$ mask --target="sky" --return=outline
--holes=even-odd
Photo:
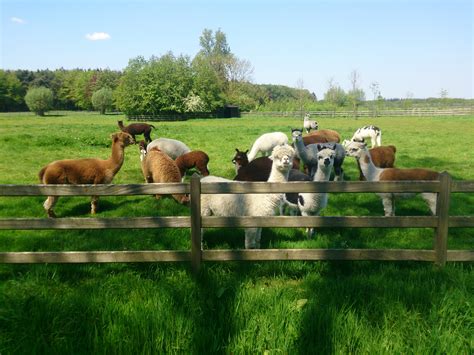
[[[365,91],[367,99],[372,99],[371,83],[377,82],[384,98],[414,98],[440,97],[441,90],[446,90],[449,97],[474,98],[473,69],[473,30],[474,12],[472,0],[364,0],[303,1],[299,0],[222,0],[218,1],[190,0],[136,0],[0,0],[0,69],[40,69],[107,68],[122,71],[127,65],[129,60],[138,56],[160,56],[170,51],[174,54],[194,57],[199,50],[199,38],[205,28],[225,32],[231,50],[238,58],[248,60],[253,66],[252,82],[259,84],[279,84],[294,87],[301,85],[322,99],[331,79],[345,90],[350,89],[350,73],[355,70],[359,75],[360,87]]]

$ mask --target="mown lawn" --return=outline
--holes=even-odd
[[[400,262],[288,262],[234,263],[205,263],[200,276],[194,277],[186,264],[34,265],[0,265],[0,353],[248,353],[252,352],[287,353],[473,353],[474,346],[474,268],[472,263],[450,263],[442,270],[428,263]],[[37,173],[43,165],[58,158],[107,157],[110,153],[110,134],[118,130],[116,122],[124,116],[61,112],[42,118],[27,114],[0,114],[0,184],[37,184]],[[426,167],[451,173],[454,179],[474,180],[474,151],[468,147],[474,132],[474,116],[463,117],[347,119],[319,119],[320,128],[335,129],[348,139],[355,129],[365,124],[374,124],[383,129],[383,144],[394,144],[397,148],[397,167]],[[0,231],[0,251],[111,250],[141,250],[190,249],[189,229],[163,229],[155,230],[62,231]],[[161,136],[183,140],[190,148],[205,150],[211,158],[209,167],[212,174],[232,178],[234,170],[231,160],[236,148],[247,149],[260,134],[272,131],[290,132],[290,128],[302,126],[300,120],[289,118],[250,118],[155,123],[154,139]],[[307,241],[303,229],[272,228],[263,230],[262,248],[432,248],[432,229],[320,229],[315,240]],[[189,210],[170,199],[156,200],[149,196],[103,197],[99,202],[99,217],[189,215]],[[376,194],[331,194],[325,215],[383,215],[382,205]],[[42,197],[0,198],[0,217],[45,217]],[[243,248],[243,230],[214,229],[205,232],[204,248]],[[126,149],[125,162],[114,183],[142,183],[138,148],[134,146]],[[55,210],[59,217],[89,217],[89,199],[84,197],[60,198]],[[450,229],[449,249],[474,249],[474,231],[470,229]],[[474,215],[474,195],[454,194],[451,203],[450,215]],[[418,199],[397,202],[397,215],[429,215],[429,209]],[[356,162],[347,157],[344,166],[347,180],[357,180]]]

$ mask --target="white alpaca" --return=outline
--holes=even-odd
[[[306,130],[306,133],[308,133],[312,130],[310,129],[317,130],[318,128],[318,123],[315,121],[310,119],[310,115],[305,113],[303,125],[305,130]]]
[[[371,140],[371,147],[380,146],[381,146],[381,129],[377,127],[372,125],[368,125],[360,128],[356,131],[351,139],[351,141],[355,141],[362,142],[366,139],[370,138]]]
[[[300,193],[298,196],[298,208],[300,211],[302,216],[318,216],[321,210],[327,206],[328,197],[328,193]],[[329,148],[318,144],[318,151],[317,155],[318,159],[318,168],[314,176],[313,181],[329,181],[336,154],[335,150]],[[308,238],[312,238],[316,233],[315,228],[311,227],[306,229]]]
[[[279,132],[273,132],[271,133],[267,133],[260,136],[254,143],[248,155],[248,160],[249,162],[255,159],[255,158],[259,152],[266,156],[270,155],[274,147],[288,143],[288,138],[285,133]]]
[[[283,201],[283,193],[267,194],[203,194],[201,200],[201,212],[202,216],[208,216],[212,215],[221,216],[272,216],[277,214],[280,205]],[[267,182],[287,182],[293,159],[295,153],[293,148],[288,145],[282,145],[274,148],[270,157],[272,161],[272,168]],[[261,228],[245,228],[245,248],[260,248]],[[201,183],[224,182],[242,183],[214,176],[208,176],[201,179]]]
[[[146,150],[148,153],[152,149],[156,147],[163,152],[173,159],[175,159],[180,156],[191,151],[191,150],[187,145],[182,142],[178,140],[166,138],[157,138],[147,145]]]
[[[432,170],[419,168],[409,169],[385,168],[379,168],[375,166],[365,143],[359,142],[350,142],[346,147],[346,155],[354,157],[358,160],[361,169],[367,181],[387,181],[410,180],[439,180],[439,173]],[[395,216],[394,199],[396,197],[408,198],[416,195],[413,193],[376,193],[382,200],[385,216]],[[436,214],[436,205],[437,193],[421,193],[421,197],[425,200],[431,210],[432,214]]]

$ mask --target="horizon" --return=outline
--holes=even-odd
[[[331,78],[346,91],[350,88],[349,73],[356,69],[360,76],[360,86],[364,91],[368,102],[374,97],[369,87],[372,82],[378,82],[384,99],[416,99],[439,98],[443,89],[449,98],[472,99],[474,91],[472,29],[473,12],[472,2],[467,0],[445,1],[361,1],[353,2],[341,0],[333,2],[283,1],[229,1],[224,4],[214,1],[118,1],[105,0],[93,2],[89,1],[25,0],[19,1],[3,0],[0,12],[2,25],[0,67],[6,70],[106,69],[123,71],[131,58],[159,56],[171,51],[175,55],[185,55],[193,58],[199,50],[199,38],[205,28],[224,31],[231,50],[238,58],[248,60],[253,68],[253,83],[298,87],[302,80],[303,88],[315,93],[318,100],[322,99]]]

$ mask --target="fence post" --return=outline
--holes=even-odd
[[[202,258],[201,239],[201,190],[200,177],[195,173],[191,178],[190,186],[191,198],[191,261],[193,270],[196,274],[199,271],[201,263]]]
[[[440,173],[440,190],[437,197],[436,214],[438,218],[438,225],[435,231],[434,250],[435,248],[435,264],[439,266],[444,266],[447,259],[447,244],[449,221],[449,209],[452,177],[446,172]]]

